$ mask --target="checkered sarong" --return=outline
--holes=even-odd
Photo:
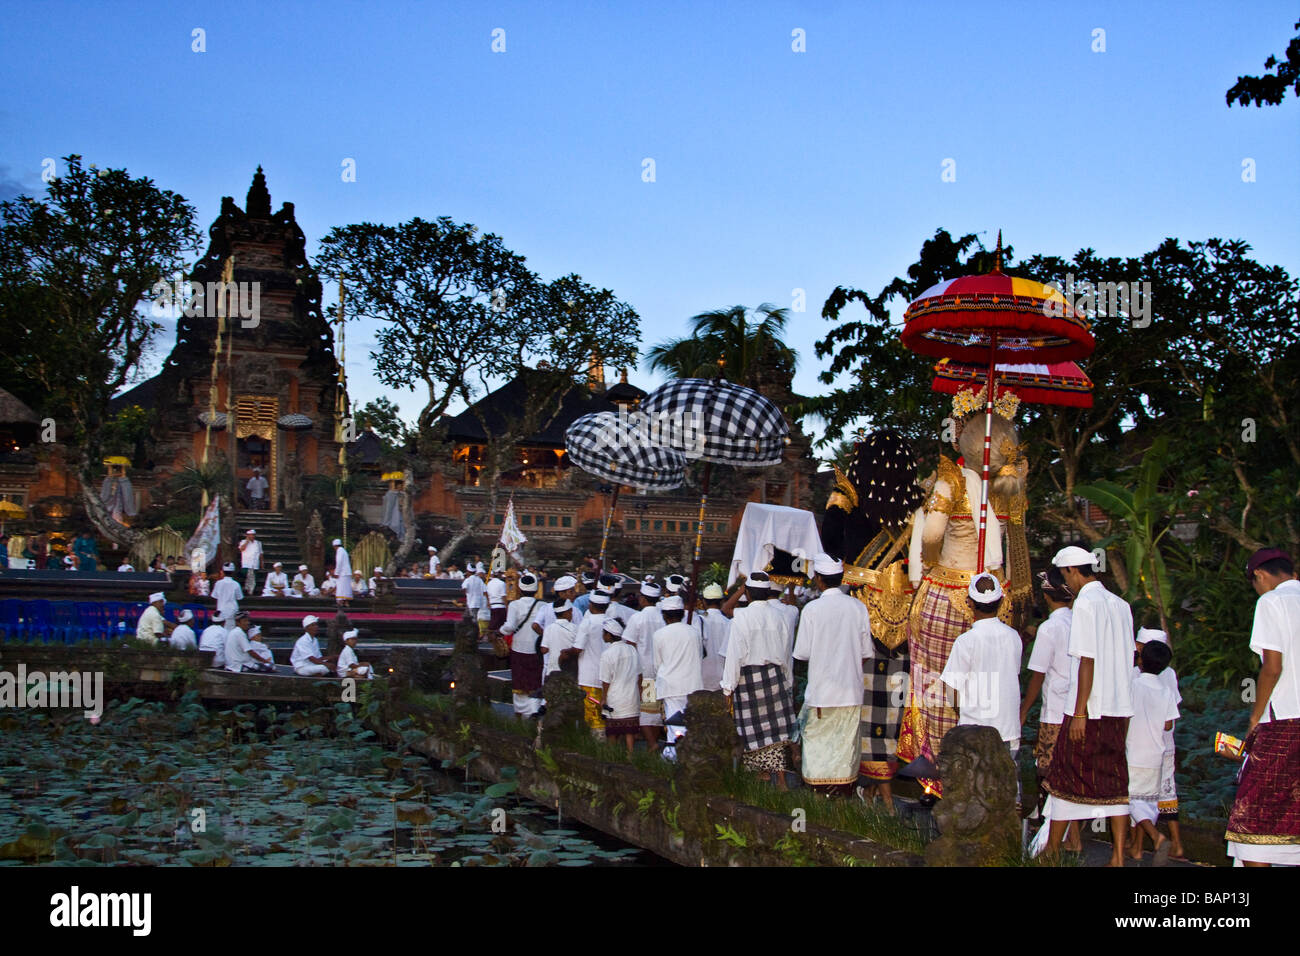
[[[742,668],[739,681],[733,693],[734,713],[736,728],[746,751],[752,751],[791,739],[794,729],[796,715],[781,665],[773,663],[758,665],[748,665]]]
[[[887,656],[882,646],[875,645],[876,657],[866,663],[864,674],[864,703],[862,707],[860,728],[861,760],[865,763],[892,762],[896,760],[896,753],[910,664],[905,642]]]

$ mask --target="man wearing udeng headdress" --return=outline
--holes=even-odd
[[[909,558],[909,577],[917,588],[908,625],[911,668],[909,695],[898,746],[899,759],[909,762],[921,758],[936,768],[943,736],[957,725],[957,716],[940,677],[957,636],[972,626],[974,616],[964,598],[977,565],[979,510],[984,430],[983,414],[984,390],[959,392],[953,399],[953,417],[961,423],[953,446],[965,457],[962,466],[942,455],[923,513],[914,523]],[[1024,536],[1025,483],[1028,467],[1011,421],[1019,404],[1015,395],[1006,392],[995,399],[991,433],[989,506],[983,566],[1002,582],[1009,600],[1004,602],[998,617],[1010,625],[1028,598],[1030,589],[1027,543]],[[940,781],[922,774],[920,781],[941,796]],[[1010,559],[1010,574],[1004,574],[1004,539]]]
[[[822,539],[828,555],[845,560],[845,583],[857,585],[859,574],[867,581],[856,593],[869,607],[874,657],[866,663],[859,735],[860,751],[859,777],[876,789],[887,809],[893,809],[891,783],[897,771],[896,751],[909,669],[906,623],[907,601],[911,591],[899,569],[895,579],[891,566],[904,546],[909,522],[925,496],[916,479],[916,461],[910,444],[891,429],[879,429],[857,444],[847,475],[836,472],[836,483],[823,521]]]

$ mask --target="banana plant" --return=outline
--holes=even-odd
[[[1075,493],[1096,505],[1114,520],[1123,523],[1127,533],[1117,533],[1114,537],[1121,541],[1130,575],[1128,599],[1143,595],[1157,606],[1162,628],[1168,633],[1167,612],[1172,606],[1171,578],[1166,568],[1160,544],[1172,527],[1167,499],[1159,493],[1158,483],[1168,464],[1168,437],[1162,436],[1154,441],[1139,465],[1136,484],[1130,489],[1108,481],[1100,481],[1076,487]]]

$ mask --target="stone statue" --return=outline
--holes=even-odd
[[[939,766],[944,785],[944,797],[935,806],[933,814],[941,835],[926,846],[925,863],[930,866],[977,866],[1004,865],[1017,857],[1020,851],[1020,825],[1016,810],[1017,794],[1016,769],[1005,744],[996,730],[990,727],[968,725],[954,728],[943,738]]]
[[[324,530],[319,511],[314,510],[306,530],[306,553],[305,557],[310,569],[319,569],[324,570],[325,562]]]
[[[559,741],[569,728],[585,729],[584,710],[585,693],[574,677],[561,671],[556,671],[548,675],[543,686],[543,694],[545,701],[545,711],[541,718],[540,735],[544,744],[548,746]]]
[[[700,690],[689,695],[685,716],[688,731],[676,746],[677,763],[692,791],[705,792],[720,790],[723,785],[722,770],[732,764],[733,747],[736,741],[735,724],[730,711],[728,700],[720,691]]]
[[[451,661],[451,671],[453,684],[452,693],[453,699],[458,703],[483,701],[487,698],[487,679],[479,662],[478,648],[479,634],[477,620],[468,610],[456,624],[454,649]]]

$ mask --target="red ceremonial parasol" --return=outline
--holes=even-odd
[[[919,354],[981,365],[986,371],[985,434],[978,537],[977,572],[983,572],[986,533],[992,415],[997,384],[996,366],[999,361],[1010,364],[1062,362],[1088,357],[1096,346],[1087,319],[1075,311],[1058,290],[1032,280],[1009,276],[1001,271],[1001,235],[999,231],[996,266],[989,274],[945,280],[927,290],[907,306],[901,340],[906,347]]]
[[[1045,364],[997,364],[995,370],[996,387],[999,392],[1011,392],[1027,403],[1082,408],[1089,408],[1093,406],[1092,381],[1075,362],[1057,362]],[[935,377],[932,384],[933,390],[945,394],[955,394],[962,390],[979,391],[985,387],[987,375],[986,367],[944,359],[935,365]]]

